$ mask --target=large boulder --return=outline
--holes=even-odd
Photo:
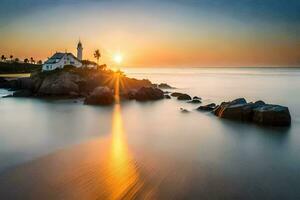
[[[280,126],[285,126],[290,125],[291,119],[289,111],[287,107],[276,105],[266,104],[262,101],[258,101],[254,103],[247,103],[244,98],[240,98],[230,102],[224,102],[214,110],[214,114],[219,117],[222,118],[237,120],[244,121],[248,121],[256,123],[263,125]]]
[[[114,95],[112,91],[112,90],[107,87],[98,87],[93,90],[93,92],[88,96],[87,96],[84,102],[85,104],[94,105],[109,105],[113,103],[114,101]]]
[[[289,126],[291,123],[291,118],[290,113],[288,108],[283,106],[277,105],[272,105],[268,104],[256,108],[254,109],[253,120],[256,123],[265,125],[280,126]]]
[[[66,72],[62,73],[57,73],[46,76],[42,82],[38,90],[38,95],[46,95],[63,96],[68,95],[71,93],[79,93],[79,88],[78,83],[82,81],[82,80],[79,75],[70,73],[69,72]]]
[[[149,87],[143,87],[139,89],[138,89],[134,95],[134,99],[136,99],[138,101],[157,100],[165,98],[164,97],[164,95],[163,91],[157,88]]]

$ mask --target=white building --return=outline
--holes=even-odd
[[[69,65],[76,66],[74,67],[80,68],[78,67],[83,67],[83,65],[81,61],[82,59],[82,53],[83,49],[80,40],[77,46],[77,58],[71,53],[60,53],[58,52],[56,53],[45,62],[42,67],[42,71],[49,71],[54,70],[58,68],[64,68],[64,66]]]

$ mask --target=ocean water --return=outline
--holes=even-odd
[[[25,98],[0,98],[0,197],[20,199],[170,199],[300,199],[300,169],[300,69],[284,68],[192,68],[184,69],[157,68],[128,68],[124,70],[129,77],[147,78],[156,83],[167,83],[177,88],[169,91],[185,92],[193,96],[203,97],[203,103],[218,103],[244,96],[249,101],[263,100],[269,103],[285,105],[289,107],[292,118],[292,126],[287,128],[262,127],[253,124],[237,122],[217,118],[211,114],[194,110],[200,105],[190,104],[174,99],[140,103],[131,101],[107,107],[83,105],[81,100],[74,102],[70,100],[44,100]],[[189,109],[191,113],[181,113],[180,108]],[[1,90],[0,95],[6,95],[7,91]]]

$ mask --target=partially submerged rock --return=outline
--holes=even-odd
[[[164,98],[167,99],[171,99],[171,96],[170,95],[166,95],[165,93]]]
[[[197,96],[194,96],[193,99],[198,100],[202,100],[202,98]]]
[[[175,89],[175,88],[171,86],[166,83],[162,83],[157,86],[157,87],[161,89]]]
[[[170,95],[173,97],[177,97],[181,95],[183,95],[183,93],[175,92]]]
[[[187,102],[188,103],[197,104],[202,103],[201,100],[197,99],[193,99]]]
[[[84,103],[84,104],[93,105],[109,105],[113,103],[114,101],[114,95],[112,91],[112,90],[107,87],[96,87],[91,94],[85,98]]]
[[[277,105],[266,104],[262,101],[258,101],[254,103],[247,103],[244,98],[240,98],[230,102],[224,102],[214,110],[214,114],[220,118],[224,118],[243,121],[247,121],[256,123],[264,125],[279,126],[287,126],[291,124],[291,119],[290,114],[288,108],[283,106]]]
[[[134,95],[134,99],[138,100],[136,101],[140,101],[157,100],[162,99],[164,98],[164,94],[163,91],[157,88],[149,87],[143,87],[138,90],[137,91]]]
[[[191,97],[187,94],[182,94],[178,96],[177,99],[178,100],[191,100]]]
[[[212,111],[216,108],[216,104],[214,103],[210,103],[212,104],[208,104],[203,106],[200,106],[196,109],[198,110],[203,111]]]
[[[291,123],[291,117],[289,111],[290,110],[286,107],[277,105],[266,105],[268,104],[261,106],[254,109],[253,121],[256,123],[266,125],[286,126],[289,126]]]

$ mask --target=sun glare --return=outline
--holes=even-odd
[[[115,61],[118,65],[119,64],[123,61],[123,57],[122,54],[118,53],[116,53],[113,58],[114,59],[114,63]]]

